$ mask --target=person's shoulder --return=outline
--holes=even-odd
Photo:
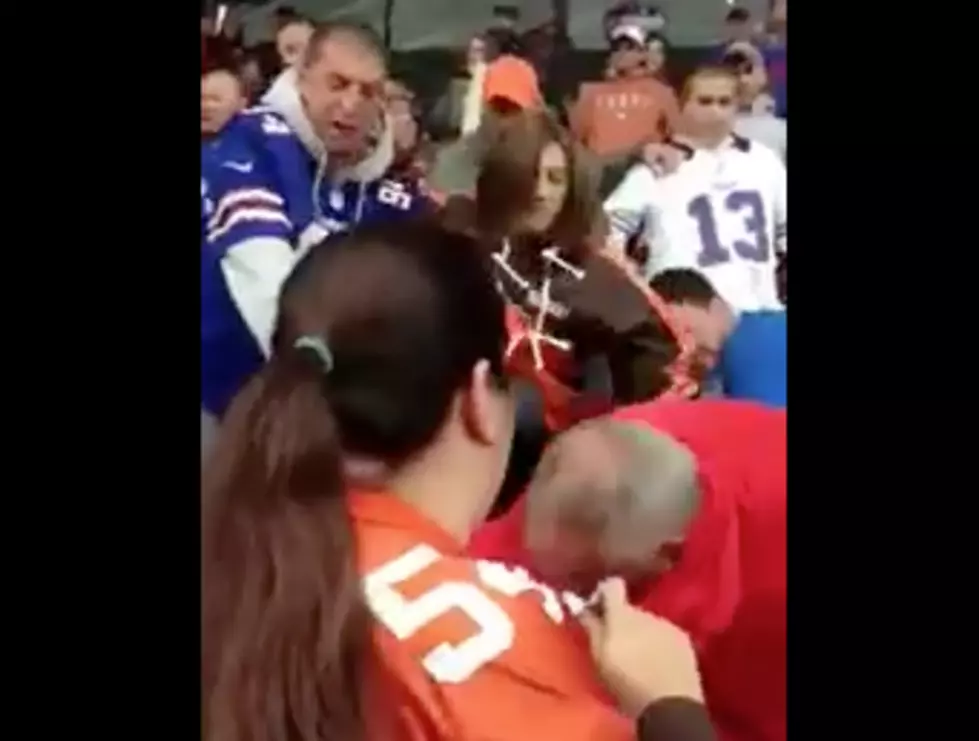
[[[646,85],[661,95],[666,95],[675,96],[675,90],[671,85],[664,81],[655,77],[649,77]]]
[[[210,147],[202,148],[202,178],[206,179],[213,191],[218,191],[228,188],[238,188],[262,179],[264,175],[264,164],[259,152],[247,136],[243,136],[239,126],[221,131],[219,141],[214,142]]]
[[[250,132],[260,134],[265,137],[279,138],[284,137],[293,137],[294,133],[284,117],[267,105],[258,105],[244,110],[239,116],[242,123]]]
[[[675,399],[650,401],[622,408],[613,414],[613,418],[623,421],[646,424],[687,444],[698,458],[715,456],[717,451],[726,447],[740,451],[760,445],[767,445],[773,449],[778,439],[784,440],[786,432],[786,413],[784,408],[778,408],[753,401],[723,398],[702,398],[693,400]]]
[[[624,179],[636,185],[655,189],[661,178],[654,168],[649,165],[642,159],[633,162],[626,172]]]
[[[773,333],[777,332],[783,336],[787,336],[787,312],[783,310],[764,310],[760,311],[742,312],[732,336],[739,336],[756,332]]]
[[[484,670],[503,665],[518,674],[534,676],[560,683],[560,678],[540,666],[537,655],[546,656],[548,662],[567,662],[560,654],[574,653],[575,643],[568,633],[575,611],[583,609],[584,601],[571,595],[559,593],[535,581],[526,570],[491,561],[475,560],[458,553],[446,552],[431,542],[373,542],[373,564],[364,577],[365,594],[381,624],[398,637],[404,649],[421,661],[430,674],[439,682],[457,683],[472,678]],[[443,644],[461,647],[474,636],[484,649],[477,652],[435,650]]]
[[[787,417],[786,409],[752,400],[725,398],[711,398],[691,401],[688,409],[674,410],[663,418],[666,425],[673,421],[682,424],[689,421],[707,432],[720,432],[722,438],[725,432],[730,432],[731,438],[752,444],[770,440],[778,436],[785,437]]]
[[[261,106],[244,110],[236,115],[221,134],[222,140],[219,150],[223,152],[233,152],[238,158],[247,153],[251,158],[261,162],[270,156],[282,156],[284,152],[302,154],[302,146],[293,131],[282,117],[270,109]]]
[[[766,177],[774,173],[780,173],[784,171],[785,167],[780,157],[769,145],[752,138],[745,137],[735,133],[733,137],[734,143],[727,156],[743,163],[742,167],[754,173],[759,173]]]
[[[400,177],[393,173],[388,173],[370,184],[371,194],[380,206],[391,212],[400,213],[415,213],[420,207],[422,202],[427,200],[417,181],[409,178]]]
[[[605,80],[593,80],[581,82],[579,86],[577,98],[579,104],[585,104],[591,101],[593,97],[608,86],[609,81]]]
[[[614,181],[605,205],[611,209],[621,198],[642,194],[644,201],[652,198],[659,185],[660,177],[647,163],[630,155],[626,159],[607,163],[603,170],[603,177],[608,181]]]

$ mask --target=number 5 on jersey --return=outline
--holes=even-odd
[[[504,609],[476,584],[465,581],[443,581],[414,599],[406,599],[396,587],[435,565],[443,556],[429,546],[421,543],[369,574],[364,580],[365,597],[374,616],[400,640],[406,640],[433,621],[453,611],[463,612],[476,628],[474,634],[455,644],[443,642],[424,655],[422,665],[432,678],[441,683],[455,684],[466,681],[482,667],[498,658],[514,645],[515,629],[512,619]],[[559,596],[550,588],[533,580],[524,569],[512,569],[500,563],[480,561],[475,564],[476,575],[483,584],[510,598],[529,592],[539,594],[541,611],[554,623],[562,623],[565,616],[564,607],[573,615],[584,609],[585,602],[569,592]]]
[[[514,626],[506,612],[476,585],[464,582],[443,582],[413,600],[406,599],[394,587],[429,568],[441,558],[439,553],[427,545],[419,545],[369,574],[364,581],[366,599],[375,617],[400,640],[407,639],[427,624],[453,610],[461,610],[478,628],[472,636],[455,645],[444,642],[429,651],[422,660],[423,667],[437,682],[453,684],[464,682],[481,667],[501,655],[514,644]]]

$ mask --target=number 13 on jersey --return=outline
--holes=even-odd
[[[708,195],[701,195],[690,201],[687,212],[696,222],[701,244],[701,250],[697,257],[699,267],[706,268],[730,261],[733,253],[737,257],[753,262],[768,262],[770,255],[770,238],[764,203],[760,194],[753,190],[735,190],[718,199],[716,204]],[[734,239],[729,247],[722,244],[719,234],[718,216],[739,220],[744,238]]]

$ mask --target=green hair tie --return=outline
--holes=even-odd
[[[333,354],[325,340],[322,337],[310,335],[300,336],[294,343],[293,346],[296,350],[308,350],[315,354],[322,366],[322,370],[324,374],[329,374],[333,369],[335,364]]]

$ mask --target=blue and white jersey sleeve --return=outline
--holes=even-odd
[[[211,212],[205,227],[205,248],[211,251],[219,261],[228,291],[240,314],[263,351],[268,355],[280,286],[291,270],[295,260],[292,244],[293,225],[288,215],[286,200],[275,186],[275,180],[262,171],[254,159],[243,158],[234,160],[224,159],[215,164],[216,172],[205,177],[210,187]]]

